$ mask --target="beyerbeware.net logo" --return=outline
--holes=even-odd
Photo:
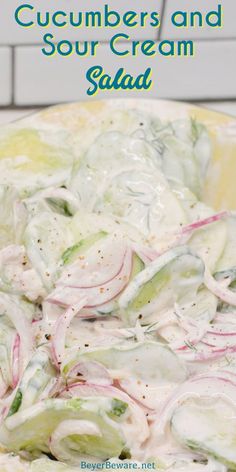
[[[107,460],[109,461],[99,463],[91,462],[81,461],[80,465],[81,469],[85,469],[90,470],[93,472],[99,470],[106,470],[110,469],[117,470],[121,469],[138,470],[155,470],[156,466],[154,462],[139,462],[133,461],[125,462],[119,461],[113,460],[115,461],[111,461]]]

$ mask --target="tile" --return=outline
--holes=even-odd
[[[196,53],[194,57],[188,58],[176,57],[169,61],[162,58],[159,70],[159,81],[161,93],[164,97],[188,100],[192,98],[196,100],[219,99],[236,98],[236,88],[235,84],[236,70],[236,40],[223,42],[217,41],[204,41],[196,42]]]
[[[0,47],[0,106],[6,106],[10,104],[11,103],[12,95],[12,70],[11,55],[12,53],[11,48],[5,47]]]
[[[167,39],[191,38],[202,39],[209,39],[236,38],[236,4],[235,0],[198,0],[194,2],[187,0],[165,0],[164,16],[163,18],[161,32],[161,37]],[[210,11],[217,10],[219,4],[221,4],[223,8],[223,24],[221,28],[207,26],[205,21],[202,27],[198,27],[180,28],[173,25],[171,19],[174,12],[179,11],[199,11],[205,14]]]
[[[114,75],[119,67],[125,67],[127,72],[136,75],[145,71],[147,67],[152,67],[154,83],[152,88],[148,91],[100,91],[96,98],[131,97],[135,96],[190,100],[195,99],[202,100],[236,98],[235,78],[236,74],[236,41],[201,41],[196,44],[196,55],[190,58],[176,57],[167,58],[159,54],[152,58],[142,55],[138,57],[114,57],[107,45],[101,45],[95,60],[91,57],[81,58],[75,55],[66,58],[56,55],[49,59],[41,53],[40,47],[16,47],[15,84],[15,96],[16,104],[20,106],[29,105],[40,105],[84,99],[88,99],[86,92],[89,84],[86,78],[86,71],[91,67],[99,64],[104,67],[105,72]],[[220,57],[224,57],[223,66],[220,62]]]
[[[58,27],[51,26],[46,28],[44,27],[34,26],[27,28],[21,27],[15,20],[15,12],[17,7],[24,3],[17,0],[1,0],[0,29],[0,44],[18,44],[43,43],[42,37],[48,33],[52,33],[58,41],[65,39],[74,40],[98,40],[105,41],[118,32],[127,33],[133,38],[140,39],[146,38],[157,39],[158,37],[159,29],[150,26],[148,20],[145,27],[134,27],[104,28],[99,27],[95,28],[91,28],[81,27],[77,28],[72,26]],[[104,12],[104,7],[108,2],[110,10],[115,9],[122,15],[129,10],[135,10],[140,18],[140,12],[161,12],[162,8],[162,0],[148,0],[147,4],[144,2],[131,2],[128,4],[127,0],[110,0],[110,2],[98,0],[88,0],[85,2],[81,0],[43,0],[39,2],[24,2],[36,6],[34,11],[26,9],[19,15],[23,22],[35,21],[38,12],[43,13],[43,21],[45,18],[45,12],[53,13],[61,10],[67,13],[73,12],[77,13],[77,19],[78,17],[78,12],[92,11]],[[62,21],[63,17],[58,17],[58,21]],[[110,16],[112,22],[115,16]]]
[[[236,100],[231,100],[233,101],[227,101],[207,102],[203,102],[198,104],[200,105],[211,110],[218,111],[218,112],[227,114],[236,117]]]
[[[6,125],[13,122],[21,119],[27,116],[28,116],[36,111],[36,110],[23,109],[19,108],[20,109],[13,109],[1,110],[0,108],[0,125]]]

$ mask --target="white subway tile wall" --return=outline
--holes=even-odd
[[[12,99],[12,53],[11,48],[7,47],[0,47],[0,105],[6,106],[10,104]]]
[[[199,18],[196,14],[194,21],[195,28],[190,26],[190,20],[187,34],[190,39],[229,39],[236,38],[236,0],[168,0],[165,3],[165,13],[163,17],[162,28],[162,37],[172,39],[184,39],[186,36],[186,28],[176,28],[171,21],[172,15],[178,10],[189,12],[198,11],[202,12],[204,14],[203,19],[203,23],[201,27],[196,27],[198,24]],[[206,24],[205,18],[207,13],[211,11],[217,11],[220,4],[222,7],[222,12],[223,24],[222,28],[212,27]],[[214,23],[218,18],[213,14],[210,19]],[[179,22],[181,21],[181,17],[175,19]]]
[[[166,97],[172,99],[194,99],[224,98],[232,98],[235,93],[235,75],[229,73],[225,74],[225,63],[229,69],[236,56],[236,41],[228,41],[226,46],[222,41],[208,42],[201,41],[198,45],[198,52],[195,57],[185,59],[178,57],[168,61],[162,55],[152,60],[154,85],[146,94],[147,98],[160,97]],[[38,46],[16,48],[15,69],[17,78],[15,92],[15,103],[20,106],[33,104],[42,105],[64,101],[72,101],[78,98],[85,99],[88,86],[85,75],[82,69],[78,67],[79,59],[75,60],[72,56],[66,59],[66,67],[62,68],[65,59],[57,55],[51,60],[41,54]],[[144,57],[141,62],[134,58],[118,58],[114,62],[111,52],[104,43],[98,52],[96,62],[90,56],[82,60],[87,69],[96,64],[104,64],[107,73],[114,75],[117,67],[124,67],[132,74],[139,74],[150,65],[150,58]],[[140,97],[140,91],[118,91],[113,92],[112,97],[128,96],[135,96]],[[94,96],[98,98],[111,96],[109,90]],[[219,67],[219,56],[224,57],[224,67]],[[220,87],[222,83],[224,87]]]
[[[100,27],[89,28],[79,27],[77,28],[68,26],[59,28],[52,26],[52,22],[48,27],[41,28],[34,26],[28,28],[24,28],[17,24],[15,20],[15,12],[18,7],[23,4],[29,4],[35,7],[35,10],[30,10],[28,7],[21,10],[18,16],[25,23],[31,21],[36,21],[37,13],[41,11],[41,19],[44,23],[46,19],[46,12],[54,13],[62,10],[68,14],[75,12],[74,21],[78,21],[79,17],[78,12],[93,11],[104,12],[105,5],[109,4],[109,11],[116,10],[122,15],[129,10],[134,10],[138,13],[144,11],[149,13],[153,11],[162,12],[162,0],[136,0],[104,0],[35,0],[31,1],[9,0],[1,0],[1,22],[3,26],[0,30],[0,44],[9,44],[13,45],[28,44],[37,44],[42,42],[42,36],[49,32],[55,35],[56,40],[68,39],[72,41],[79,40],[96,40],[105,41],[109,40],[112,35],[118,32],[118,28],[110,28],[104,29]],[[125,27],[121,29],[123,33],[127,33],[134,39],[157,39],[159,29],[153,28],[147,22],[146,27],[134,28]],[[61,16],[57,17],[58,22],[62,22],[65,18]],[[111,14],[111,22],[115,21],[115,17]]]
[[[101,92],[95,98],[126,96],[139,96],[192,100],[223,99],[236,99],[236,0],[147,0],[86,0],[30,0],[26,2],[19,0],[1,0],[0,31],[0,107],[40,106],[60,102],[73,101],[87,98],[86,92],[89,84],[86,78],[86,70],[93,65],[101,65],[107,73],[114,74],[119,67],[125,67],[127,71],[135,75],[142,72],[148,67],[153,67],[154,88],[146,92]],[[146,27],[105,29],[101,28],[75,28],[71,27],[59,28],[52,27],[44,28],[33,27],[24,29],[17,24],[14,17],[15,9],[24,2],[35,6],[35,11],[23,10],[21,18],[25,21],[36,17],[36,12],[41,11],[43,19],[47,11],[63,10],[67,12],[102,11],[107,3],[110,9],[115,9],[121,14],[128,10],[152,12],[160,12],[161,28]],[[154,57],[148,57],[144,55],[121,57],[112,55],[108,42],[111,36],[119,32],[130,34],[131,40],[140,40],[151,39],[157,42],[164,39],[195,39],[195,57],[186,58],[175,57],[167,58],[158,54]],[[79,58],[76,54],[64,58],[56,54],[52,57],[47,57],[42,54],[42,36],[47,33],[53,33],[57,41],[68,39],[73,42],[77,40],[97,40],[102,42],[97,51],[96,57]],[[217,10],[219,4],[223,5],[223,28],[212,28],[205,26],[198,28],[175,28],[171,22],[171,14],[177,10],[198,10],[204,13],[210,10]]]

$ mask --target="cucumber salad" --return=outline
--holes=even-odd
[[[208,165],[212,155],[211,139],[206,128],[194,119],[163,122],[151,113],[132,109],[118,111],[99,124],[99,132],[91,138],[41,123],[33,118],[4,129],[0,133],[0,472],[71,472],[81,470],[82,460],[98,469],[108,460],[118,468],[145,468],[142,464],[153,463],[155,470],[173,472],[223,472],[236,470],[236,218],[229,210],[217,212],[202,202],[202,195]]]

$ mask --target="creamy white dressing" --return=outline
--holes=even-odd
[[[121,465],[154,461],[156,470],[174,472],[223,472],[236,467],[234,440],[236,405],[236,308],[235,281],[236,277],[235,218],[228,213],[216,214],[200,200],[208,162],[211,156],[211,144],[206,128],[193,120],[163,123],[147,112],[118,110],[111,116],[106,113],[98,127],[95,116],[90,130],[84,128],[83,140],[56,123],[43,125],[34,117],[0,134],[0,210],[0,320],[1,336],[0,353],[1,367],[0,384],[1,406],[0,441],[5,448],[0,455],[0,472],[54,472],[80,470],[80,460],[102,463],[107,458]],[[225,303],[225,291],[233,304]]]

